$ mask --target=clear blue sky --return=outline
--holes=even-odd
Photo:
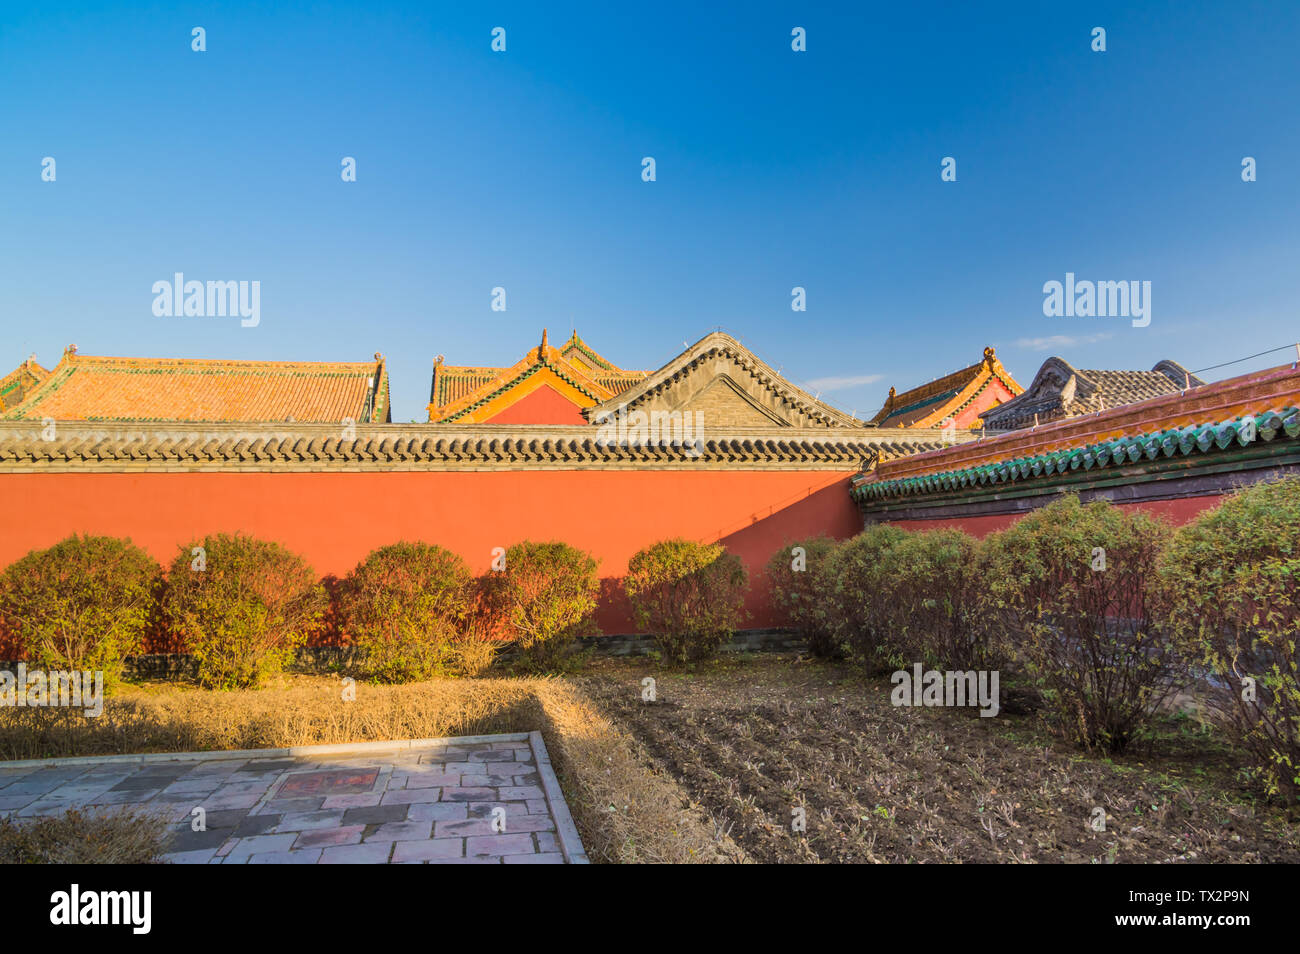
[[[0,3],[0,363],[10,368],[31,352],[51,367],[69,341],[88,354],[364,361],[377,349],[390,358],[395,420],[424,420],[433,356],[458,364],[512,364],[547,326],[554,341],[572,326],[620,366],[653,369],[717,325],[843,409],[872,414],[892,383],[904,389],[976,360],[989,343],[1024,385],[1050,352],[1082,367],[1147,368],[1167,356],[1196,369],[1300,338],[1297,279],[1300,274],[1300,3],[791,4],[641,5],[314,3]],[[179,270],[191,279],[261,281],[261,323],[153,316],[151,285]],[[1087,279],[1151,281],[1152,320],[1044,317],[1042,284],[1070,272]],[[1280,354],[1206,375],[1213,379],[1288,359]],[[807,313],[791,312],[790,289],[807,288]],[[356,157],[358,182],[340,180],[341,157]],[[940,181],[942,157],[957,158],[957,182]],[[1241,181],[1242,157],[1257,158],[1258,182]],[[507,289],[507,312],[489,309],[492,287]],[[1092,27],[1107,29],[1107,52],[1090,50]],[[642,156],[656,158],[657,182],[641,181]],[[807,28],[807,52],[790,50],[794,26]],[[205,28],[207,52],[191,51],[192,27]],[[43,157],[56,158],[57,181],[41,181]],[[506,28],[506,53],[489,48],[495,26]]]

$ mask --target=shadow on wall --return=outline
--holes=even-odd
[[[766,565],[774,553],[790,543],[823,535],[842,540],[856,535],[862,528],[859,514],[849,500],[846,480],[818,489],[812,489],[753,514],[743,526],[723,528],[697,538],[705,542],[720,542],[741,559],[749,576],[749,588],[745,603],[746,617],[743,628],[765,628],[782,625],[771,604]],[[608,577],[601,580],[600,606],[595,617],[602,633],[612,635],[643,633],[632,620],[630,605],[621,578]]]

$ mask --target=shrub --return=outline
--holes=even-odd
[[[828,573],[836,546],[835,540],[823,536],[791,544],[774,553],[766,568],[773,604],[789,625],[801,631],[808,641],[811,652],[818,656],[834,658],[842,657],[847,650],[834,625],[833,581]],[[803,548],[801,559],[793,552],[796,547]]]
[[[216,534],[182,548],[169,569],[164,611],[172,629],[183,637],[190,652],[195,656],[200,684],[214,688],[255,687],[267,677],[280,672],[320,623],[327,599],[311,568],[302,558],[276,543],[241,535]]]
[[[888,581],[884,594],[891,637],[909,662],[919,662],[939,670],[999,670],[1001,654],[995,642],[988,604],[984,598],[985,584],[979,542],[959,530],[939,529],[907,533],[882,555],[881,574]]]
[[[505,569],[490,573],[485,580],[485,602],[523,651],[525,664],[537,671],[552,670],[561,664],[570,651],[577,636],[597,631],[593,617],[599,585],[596,560],[585,552],[561,542],[525,542],[510,547],[505,554]]]
[[[145,551],[124,539],[74,535],[45,550],[33,551],[7,568],[0,578],[0,612],[26,661],[47,670],[102,670],[106,687],[118,682],[126,656],[138,651],[154,614],[161,567]]]
[[[477,676],[487,671],[493,664],[505,638],[503,620],[488,599],[487,589],[480,579],[471,584],[469,607],[465,622],[455,644],[454,669],[456,674],[464,676]]]
[[[1002,618],[1011,625],[1011,650],[1040,688],[1064,735],[1087,747],[1121,751],[1175,688],[1175,658],[1167,635],[1159,626],[1157,572],[1159,553],[1172,532],[1166,523],[1141,512],[1127,513],[1103,501],[1083,505],[1072,494],[1030,514],[985,541],[991,612],[1005,611]]]
[[[720,544],[703,544],[683,539],[674,539],[657,543],[640,551],[630,559],[625,585],[635,620],[641,628],[651,630],[668,660],[679,663],[707,658],[733,635],[742,618],[747,576],[741,560]]]
[[[824,578],[829,602],[830,624],[834,639],[848,647],[856,660],[875,670],[894,669],[904,662],[900,645],[893,630],[895,620],[890,606],[889,579],[884,569],[886,554],[908,535],[906,531],[889,525],[874,525],[833,549]]]
[[[340,625],[363,654],[364,672],[375,680],[391,682],[429,679],[436,675],[457,671],[458,648],[470,608],[471,573],[462,559],[451,551],[430,544],[402,542],[376,549],[351,572],[340,588],[338,600]]]
[[[167,816],[156,811],[128,808],[110,811],[69,809],[62,814],[30,819],[0,818],[0,864],[141,864],[162,863],[164,853],[169,850],[170,835]]]
[[[1207,666],[1211,676],[1211,702],[1246,751],[1267,791],[1294,800],[1300,793],[1300,595],[1300,480],[1292,478],[1242,490],[1178,531],[1164,557],[1161,574],[1169,600],[1170,623],[1182,652]],[[1253,694],[1242,681],[1245,677],[1254,678]]]

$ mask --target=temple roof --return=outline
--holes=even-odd
[[[0,412],[6,411],[22,402],[33,389],[49,376],[50,371],[37,363],[34,354],[11,372],[0,379]]]
[[[899,394],[891,387],[886,403],[869,423],[885,427],[937,427],[947,419],[955,416],[979,397],[993,380],[999,380],[1012,394],[1019,395],[1024,391],[996,357],[993,347],[986,347],[982,358],[979,362]]]
[[[1107,410],[1060,420],[945,449],[881,462],[874,470],[855,479],[854,497],[862,502],[906,496],[960,493],[987,485],[1000,485],[1149,460],[1219,452],[1260,442],[1295,439],[1300,433],[1300,369],[1292,365],[1247,374]]]
[[[435,361],[428,414],[430,423],[483,423],[542,385],[548,386],[578,407],[587,407],[613,397],[645,377],[645,372],[624,370],[616,367],[579,338],[575,330],[560,348],[549,345],[545,328],[541,343],[510,367],[448,366],[440,355]]]
[[[389,385],[385,360],[378,354],[369,362],[292,362],[114,357],[81,355],[70,345],[57,366],[20,403],[2,415],[6,420],[115,421],[131,422],[172,421],[219,422],[382,422],[390,420]]]
[[[985,425],[991,429],[1012,429],[1034,425],[1036,415],[1039,423],[1107,410],[1200,386],[1205,382],[1191,374],[1181,365],[1171,360],[1162,361],[1149,371],[1077,369],[1059,357],[1050,357],[1044,362],[1029,388],[1018,396],[984,413]]]
[[[718,331],[705,336],[672,360],[620,394],[585,410],[586,419],[596,422],[614,413],[695,411],[703,416],[703,427],[728,426],[863,427],[863,422],[821,401],[789,382],[731,335]]]

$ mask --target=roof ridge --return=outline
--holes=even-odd
[[[137,364],[144,366],[189,365],[204,367],[295,368],[319,368],[326,367],[349,368],[374,367],[379,359],[355,361],[271,360],[263,359],[164,357],[148,357],[72,354],[66,354],[59,364],[70,363],[86,365]]]
[[[864,426],[865,423],[822,401],[780,374],[737,339],[725,331],[716,330],[710,332],[659,368],[649,374],[637,385],[585,411],[589,420],[611,413],[615,407],[625,409],[649,398],[712,354],[727,355],[759,381],[762,387],[786,401],[803,406],[803,413],[812,418],[843,426]]]
[[[239,359],[131,358],[79,354],[70,346],[54,370],[2,416],[11,421],[51,416],[54,420],[211,421],[215,420],[275,422],[300,418],[312,421],[381,420],[391,414],[387,363],[378,352],[372,360],[355,362],[251,361]]]

